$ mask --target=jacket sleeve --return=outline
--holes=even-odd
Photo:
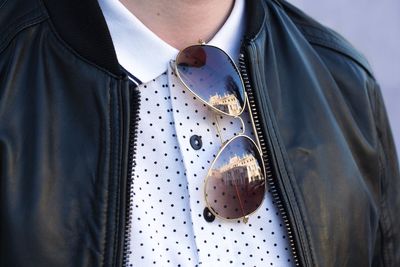
[[[399,165],[395,145],[391,131],[380,88],[378,84],[374,81],[374,89],[372,92],[374,100],[374,107],[377,132],[379,156],[380,172],[382,196],[381,201],[381,214],[380,218],[381,236],[381,252],[384,255],[380,261],[387,267],[400,266],[400,180]]]

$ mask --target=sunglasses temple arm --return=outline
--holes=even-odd
[[[242,201],[240,195],[239,191],[236,184],[235,183],[235,188],[236,192],[239,202],[240,206],[243,216],[243,222],[246,223],[247,223],[248,218],[247,220],[246,216],[247,217],[245,214]]]
[[[216,113],[214,113],[214,117],[216,122],[216,125],[217,131],[222,145],[224,143],[222,135],[219,124],[218,118]]]

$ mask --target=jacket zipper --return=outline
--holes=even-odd
[[[126,191],[126,204],[127,202],[125,213],[125,224],[123,245],[122,264],[123,267],[128,266],[128,252],[130,240],[130,232],[132,220],[131,218],[132,216],[131,211],[132,213],[133,199],[133,171],[136,165],[136,150],[137,128],[139,119],[140,101],[140,91],[135,87],[132,91],[132,95],[130,99],[130,111],[129,134],[129,138],[128,165]]]
[[[250,108],[254,123],[257,136],[259,140],[266,172],[267,181],[272,196],[281,215],[282,219],[287,231],[288,239],[291,249],[295,265],[300,267],[300,264],[292,229],[289,219],[287,215],[286,208],[281,200],[279,188],[278,187],[271,168],[269,152],[267,147],[261,126],[259,120],[258,109],[254,97],[254,93],[247,72],[245,54],[242,49],[239,60],[239,68],[245,87],[249,102]],[[132,96],[130,100],[130,115],[129,138],[128,167],[126,193],[127,199],[126,198],[125,224],[123,246],[123,255],[122,267],[128,267],[128,253],[130,238],[130,231],[132,222],[131,218],[133,195],[133,171],[135,167],[136,149],[137,127],[139,119],[140,101],[140,91],[136,89],[132,89]]]
[[[280,189],[276,183],[276,179],[273,174],[271,165],[270,160],[270,153],[267,148],[267,144],[265,143],[265,139],[260,123],[259,118],[259,114],[257,106],[255,100],[254,92],[249,79],[247,71],[245,53],[242,47],[239,59],[239,68],[248,98],[249,103],[250,107],[249,108],[254,121],[255,129],[261,147],[262,155],[265,168],[267,181],[271,194],[276,205],[280,213],[282,219],[287,231],[288,239],[291,249],[295,265],[296,266],[300,266],[299,259],[293,235],[293,230],[290,223],[286,210],[280,195],[281,195]]]

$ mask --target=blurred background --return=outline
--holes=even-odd
[[[400,155],[400,0],[304,0],[287,0],[323,24],[333,29],[341,34],[346,38],[360,51],[364,54],[370,63],[374,71],[375,75],[381,86],[385,102],[397,148],[397,154]]]

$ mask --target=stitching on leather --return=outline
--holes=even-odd
[[[52,33],[53,33],[57,40],[64,49],[81,60],[90,65],[101,71],[107,75],[108,75],[115,78],[121,78],[119,77],[105,69],[95,64],[79,54],[71,47],[60,37],[55,29],[53,24],[52,24],[51,20],[49,20],[48,23],[50,27]]]
[[[371,76],[373,76],[373,72],[367,64],[368,63],[363,63],[364,59],[363,61],[359,56],[357,59],[355,55],[351,55],[342,49],[343,47],[338,46],[322,38],[314,37],[309,37],[309,42],[314,45],[320,46],[334,51],[340,53],[349,58],[359,65]]]
[[[385,178],[384,165],[382,161],[383,156],[381,156],[383,152],[382,144],[380,140],[379,134],[377,134],[378,142],[379,155],[378,156],[379,172],[379,176],[382,182],[383,180],[382,191],[383,189],[382,196],[382,208],[381,217],[382,227],[384,227],[382,237],[383,251],[387,253],[383,253],[383,260],[384,264],[388,266],[392,266],[393,258],[394,258],[393,253],[393,247],[392,243],[388,243],[388,241],[384,242],[386,236],[385,233],[390,233],[387,235],[392,236],[391,230],[393,225],[393,221],[389,212],[387,212],[386,190],[387,186]],[[379,112],[379,105],[378,101],[379,95],[376,87],[377,83],[375,82],[373,89],[374,98],[375,106],[375,111],[374,113],[376,117]],[[379,118],[375,117],[376,124],[379,120]],[[378,125],[375,126],[378,128]]]
[[[297,19],[293,19],[297,25],[305,30],[310,29],[314,29],[312,30],[317,31],[327,37],[323,39],[329,39],[333,40],[337,42],[336,45],[338,45],[341,47],[346,48],[353,49],[350,45],[343,40],[333,31],[328,30],[323,28],[316,27],[316,26],[299,21]],[[308,35],[312,36],[316,36],[321,37],[320,35],[315,35],[311,32],[307,32]],[[339,44],[343,44],[344,45],[339,45]]]
[[[252,37],[251,39],[253,40],[258,38],[258,37],[263,31],[266,26],[267,23],[265,22],[269,21],[269,14],[266,12],[270,12],[268,11],[268,7],[266,7],[266,5],[264,1],[261,2],[261,3],[263,7],[265,12],[263,13],[265,14],[263,18],[263,20],[261,24],[261,26],[258,32],[253,36]]]
[[[275,139],[278,145],[283,161],[285,168],[279,167],[280,171],[284,171],[288,177],[291,187],[294,188],[293,182],[292,180],[292,176],[287,169],[288,164],[283,152],[283,149],[280,141],[278,137],[278,131],[275,124],[277,124],[272,116],[273,112],[271,111],[271,107],[272,106],[268,105],[268,110],[271,115],[269,116],[271,121],[272,126],[274,133]],[[308,244],[304,244],[304,240],[303,242],[302,240],[303,245],[306,245],[310,248],[311,253],[310,254],[312,262],[312,265],[316,266],[315,265],[314,253],[315,253],[314,249],[310,241],[310,234],[306,227],[303,227],[306,233],[307,243]],[[295,190],[292,190],[297,207],[300,209],[300,206],[297,199],[298,198],[297,194]],[[303,225],[305,226],[303,217],[301,212],[299,212],[299,216]],[[267,98],[268,102],[269,103],[270,103],[269,98]],[[257,49],[258,51],[258,48],[256,45]]]
[[[317,27],[313,25],[307,24],[297,20],[298,19],[293,19],[296,25],[300,28],[303,33],[310,37],[317,37],[321,39],[326,41],[330,40],[336,42],[334,43],[330,42],[326,44],[328,45],[332,45],[334,48],[347,50],[349,52],[347,53],[353,55],[359,53],[356,51],[352,52],[348,50],[354,50],[354,49],[346,40],[341,38],[336,32],[321,28]],[[322,38],[322,36],[321,35],[317,35],[313,31],[317,31],[321,34],[327,38]],[[308,30],[312,30],[312,31],[308,31]]]
[[[86,63],[92,66],[106,74],[112,77],[119,79],[121,77],[119,77],[105,69],[90,61],[78,53],[68,44],[61,38],[57,32],[50,18],[48,21],[48,22],[50,29],[51,33],[52,33],[63,48],[74,56],[75,56]]]
[[[50,31],[54,36],[57,41],[59,42],[61,48],[65,49],[64,50],[88,64],[108,75],[115,78],[120,78],[120,77],[97,65],[85,58],[78,53],[63,40],[58,34],[47,12],[47,11],[42,2],[41,1],[40,7],[37,8],[43,9],[42,12],[43,12],[41,16],[37,18],[37,21],[31,21],[25,25],[23,29],[22,29],[17,32],[16,30],[15,35],[16,35],[20,32],[28,27],[33,26],[42,22],[46,21],[48,24]],[[6,43],[5,42],[5,46],[0,40],[0,54],[6,46],[10,44]]]
[[[385,181],[383,181],[384,171],[382,160],[382,147],[379,136],[378,131],[375,132],[375,137],[378,142],[377,146],[378,154],[378,176],[382,185],[382,191],[381,195],[380,204],[381,212],[379,220],[379,229],[381,232],[381,243],[382,263],[386,266],[390,266],[393,261],[393,247],[387,243],[389,241],[384,241],[386,238],[386,232],[390,231],[391,221],[390,217],[387,213],[386,203],[384,191],[387,186],[385,185]],[[371,111],[372,109],[375,122],[375,129],[379,129],[377,123],[379,120],[378,115],[379,105],[378,100],[377,83],[372,77],[371,79],[373,83],[372,88],[367,88],[368,95]]]
[[[361,66],[372,76],[373,74],[368,62],[363,56],[356,51],[349,45],[345,43],[338,37],[335,34],[328,31],[325,31],[319,28],[296,21],[296,26],[297,24],[300,30],[307,38],[309,42],[315,45],[319,45],[333,50],[341,53],[351,58]],[[308,29],[316,30],[322,33],[326,38],[311,33]]]
[[[295,25],[301,32],[311,44],[325,47],[341,53],[347,56],[356,62],[368,72],[373,77],[373,72],[364,56],[352,47],[350,43],[349,43],[337,33],[335,31],[315,26],[311,24],[306,23],[294,17],[288,15]],[[286,13],[286,8],[284,7],[281,9]],[[316,31],[320,33],[320,35],[316,35]]]
[[[25,13],[17,17],[7,25],[3,28],[3,32],[1,32],[0,36],[3,36],[2,40],[0,43],[6,42],[7,41],[7,37],[8,35],[12,35],[13,31],[16,34],[20,31],[25,27],[27,27],[23,25],[28,25],[33,22],[34,24],[37,19],[43,18],[43,19],[48,17],[46,12],[45,12],[43,4],[39,1],[35,2],[38,5]],[[7,1],[3,2],[0,8],[4,6],[8,1],[9,0],[5,0]],[[29,15],[37,13],[35,17],[35,15],[31,18],[29,20]],[[23,20],[28,16],[28,20],[24,23],[23,24]],[[17,25],[18,26],[12,27],[15,25]]]
[[[379,229],[381,237],[380,244],[380,252],[382,256],[380,257],[379,262],[383,264],[381,265],[385,267],[389,266],[386,261],[385,254],[386,252],[384,244],[384,237],[383,239],[384,233],[383,227],[381,220],[379,220],[379,226],[378,231]]]
[[[19,17],[14,21],[13,25],[20,23],[18,26],[14,27],[11,25],[7,25],[5,30],[1,33],[0,34],[1,37],[2,35],[2,39],[0,43],[0,52],[5,49],[10,42],[14,38],[21,32],[26,29],[30,27],[38,24],[43,21],[44,21],[49,18],[44,14],[42,12],[41,14],[23,23],[17,21],[23,21],[25,17],[28,17],[35,13],[40,9],[42,8],[39,7]]]
[[[383,234],[382,235],[382,243],[383,251],[384,253],[382,255],[385,266],[392,266],[393,258],[393,248],[392,244],[388,242],[386,236],[390,236],[392,235],[391,230],[392,229],[391,224],[392,226],[390,215],[387,211],[385,195],[383,195],[382,198],[382,202],[381,206],[382,208],[380,222],[382,225]],[[379,171],[381,175],[380,177],[382,180],[383,174],[383,165],[381,162],[381,156],[379,156]],[[379,143],[379,151],[382,151],[382,147]]]
[[[349,53],[347,52],[350,48],[343,46],[340,45],[336,43],[328,42],[330,41],[326,39],[318,36],[313,35],[309,35],[309,34],[304,32],[304,34],[308,36],[310,38],[310,42],[318,45],[318,44],[326,46],[327,48],[331,48],[331,49],[344,54],[356,61],[366,69],[370,70],[369,69],[369,67],[365,64],[361,62],[360,56],[356,55],[353,53]]]
[[[385,204],[384,195],[384,181],[382,181],[383,177],[382,159],[380,151],[381,151],[381,147],[379,135],[377,131],[376,130],[376,135],[375,137],[378,142],[378,176],[382,185],[381,191],[382,189],[381,201],[380,205],[382,210],[380,215],[379,222],[380,227],[382,227],[382,248],[384,252],[386,251],[385,246],[383,241],[385,238],[385,232],[384,230],[386,223],[384,220],[385,214],[384,210]],[[375,129],[377,129],[376,121],[377,122],[378,121],[377,114],[378,107],[376,91],[377,90],[371,89],[369,90],[368,91],[368,96],[370,101],[370,107],[373,112],[375,123]],[[383,253],[382,256],[384,265],[386,265],[386,260],[388,259],[384,256],[388,253]],[[371,99],[371,92],[373,95],[373,99]]]
[[[24,24],[24,18],[28,18],[29,20],[30,15],[36,13],[39,9],[40,11],[40,7],[37,7],[33,9],[28,11],[25,13],[16,17],[11,21],[8,21],[8,24],[4,25],[2,25],[4,29],[2,33],[2,36],[4,37],[4,32],[10,31],[8,32],[13,32],[14,28],[18,28],[20,27],[19,24]],[[33,20],[42,15],[44,14],[38,14],[38,16],[36,16],[30,19],[31,20]],[[3,38],[2,39],[6,39],[7,38]]]
[[[113,121],[111,113],[111,107],[112,97],[113,99],[111,92],[111,86],[109,83],[108,93],[109,99],[108,104],[108,108],[109,124],[108,131],[110,150],[109,168],[110,176],[108,177],[112,177],[112,170],[113,172],[112,165],[112,157],[113,159],[112,151],[113,153],[112,146],[112,138],[111,129]],[[108,187],[107,198],[107,202],[106,200],[107,205],[105,209],[106,219],[106,223],[104,241],[103,239],[104,247],[103,251],[104,250],[103,254],[102,265],[105,266],[106,256],[107,258],[106,251],[108,247],[108,237],[109,233],[108,229],[109,227],[108,216],[107,216],[109,212],[109,201],[110,181],[108,181],[109,183],[107,189]]]
[[[0,4],[0,9],[9,1],[7,0],[6,0],[1,3]]]
[[[327,28],[323,28],[315,26],[311,24],[306,23],[294,17],[289,16],[294,23],[299,28],[301,32],[307,36],[307,37],[314,38],[318,37],[320,41],[323,41],[326,46],[333,49],[337,49],[358,61],[357,57],[358,58],[363,58],[363,56],[348,43],[346,39],[342,38],[339,34],[334,31]],[[325,37],[315,35],[314,33],[306,30],[317,31]],[[368,69],[368,67],[361,63],[364,67]],[[282,11],[286,12],[285,6]],[[334,42],[335,43],[329,42],[329,39]]]
[[[369,68],[366,64],[362,63],[362,60],[357,59],[353,56],[349,55],[349,54],[342,50],[340,50],[340,47],[337,47],[337,49],[335,49],[334,45],[323,39],[313,38],[311,37],[309,41],[311,44],[315,45],[328,49],[332,50],[338,53],[340,53],[350,59],[361,67],[368,75],[373,77],[374,75],[373,71]]]
[[[116,230],[115,232],[118,238],[119,230],[119,225],[120,203],[120,196],[121,164],[121,157],[120,153],[117,154],[117,159],[118,167],[117,172],[118,176],[116,177],[117,179],[116,197],[115,214],[115,226]],[[120,114],[121,108],[120,104],[121,100],[120,97],[121,85],[121,81],[119,81],[118,84],[117,110],[118,116],[116,122],[117,120],[118,126],[118,133],[121,134],[122,128],[120,124],[121,112]],[[117,252],[117,238],[114,237],[113,264],[116,263]],[[118,147],[118,151],[121,152],[121,142],[120,138],[117,138],[118,142],[117,149]]]

